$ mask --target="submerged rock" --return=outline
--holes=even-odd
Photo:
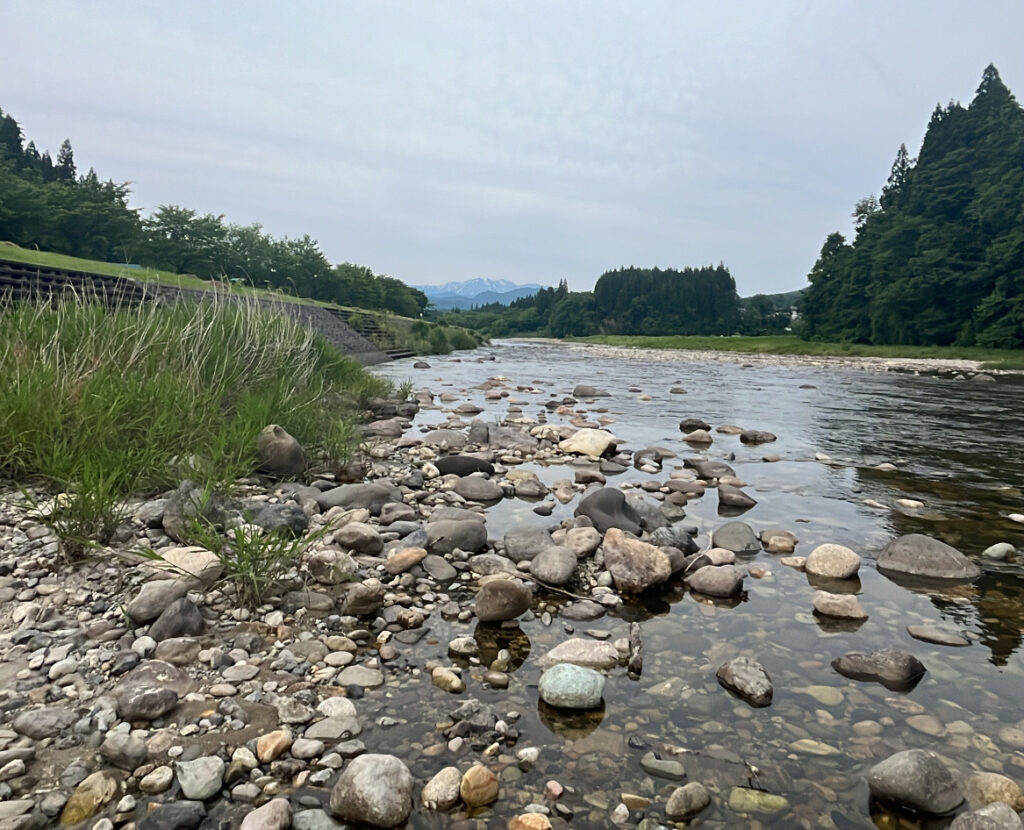
[[[960,814],[949,826],[949,830],[1024,830],[1024,823],[1016,812],[1006,804],[1001,802],[996,802],[976,810]]]
[[[761,664],[749,657],[741,656],[726,663],[719,668],[716,675],[721,685],[741,697],[755,707],[765,707],[771,704],[773,696],[773,687],[769,676]]]
[[[913,688],[926,672],[925,666],[914,656],[893,647],[869,653],[849,653],[835,659],[831,663],[833,669],[844,676],[855,680],[879,682],[891,690],[898,691]]]

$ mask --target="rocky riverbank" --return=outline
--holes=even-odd
[[[714,618],[760,595],[774,596],[772,565],[803,575],[812,587],[800,612],[826,631],[853,630],[878,609],[858,593],[863,556],[843,545],[824,542],[798,557],[796,527],[756,527],[738,518],[758,501],[718,445],[754,448],[769,463],[776,437],[765,430],[684,418],[679,425],[683,450],[622,445],[601,406],[605,390],[586,386],[553,391],[494,377],[475,391],[508,407],[502,424],[481,421],[482,406],[452,392],[419,391],[411,402],[377,402],[362,456],[348,466],[295,483],[255,477],[209,502],[189,483],[159,498],[133,503],[110,548],[70,565],[46,521],[48,493],[33,506],[11,489],[0,506],[0,827],[178,828],[505,827],[670,826],[696,818],[707,827],[852,826],[835,792],[860,785],[889,809],[925,815],[959,812],[954,828],[1019,827],[1024,795],[1015,780],[1024,766],[1024,720],[987,727],[900,699],[898,707],[931,748],[897,746],[861,686],[905,694],[943,666],[928,655],[971,644],[963,632],[925,622],[909,633],[919,648],[834,649],[828,682],[790,683],[753,647],[742,654],[712,636]],[[225,573],[224,555],[194,543],[187,518],[196,514],[250,540],[286,533],[295,539],[296,559],[260,605],[248,608]],[[883,549],[876,567],[899,578],[930,578],[957,591],[980,573],[976,562],[930,536],[908,533]],[[692,596],[706,623],[673,648],[647,637],[648,607],[677,601]],[[786,756],[766,765],[755,732],[739,752],[702,699],[710,688],[753,728],[782,732]],[[610,699],[629,700],[642,690],[659,707],[697,718],[703,727],[687,745],[657,732],[648,704],[626,706],[622,725],[601,727]],[[496,517],[510,500],[532,505],[534,520],[501,527]],[[977,769],[962,768],[938,756],[963,743],[981,754]],[[719,517],[710,528],[692,522],[687,507],[714,499]],[[281,433],[274,453],[283,473],[299,454]],[[855,781],[832,765],[839,756],[863,766]],[[821,763],[812,785],[794,781],[793,770]],[[802,669],[818,677],[818,653],[807,651]],[[565,473],[549,484],[536,471],[550,467]],[[987,554],[999,562],[1015,555],[1013,545]],[[617,788],[590,786],[600,776],[619,782]],[[811,702],[795,709],[779,695]],[[645,686],[652,669],[665,680]]]

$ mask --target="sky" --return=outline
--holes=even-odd
[[[726,263],[742,296],[801,288],[828,232],[850,232],[853,203],[883,187],[901,141],[915,156],[935,104],[971,100],[987,64],[994,63],[1009,88],[1024,96],[1024,2],[939,0],[783,0],[721,3],[529,0],[446,2],[134,2],[6,0],[0,6],[0,31],[11,33],[0,83],[0,107],[20,122],[27,137],[55,156],[62,139],[70,137],[79,167],[131,185],[133,205],[148,213],[162,204],[178,204],[240,224],[258,223],[275,236],[311,235],[332,262],[354,262],[417,285],[484,277],[590,289],[602,272],[625,265],[670,268]]]

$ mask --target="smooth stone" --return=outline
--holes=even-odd
[[[833,660],[831,664],[834,670],[843,675],[855,680],[879,682],[893,690],[903,690],[914,687],[926,671],[925,667],[915,656],[893,648],[867,653],[849,653]]]
[[[782,796],[744,787],[734,786],[730,791],[728,802],[729,808],[736,812],[775,814],[788,810],[790,806],[788,800]]]
[[[220,791],[222,784],[225,767],[224,761],[216,756],[202,756],[191,761],[179,762],[176,768],[176,776],[185,799],[197,801],[204,801],[212,797]]]
[[[12,726],[13,730],[18,733],[34,740],[40,740],[51,737],[55,737],[65,730],[71,727],[79,718],[71,708],[55,705],[31,709],[21,712],[13,719]]]
[[[195,603],[187,597],[181,597],[168,605],[148,630],[148,635],[158,643],[168,639],[202,635],[205,630],[205,621]]]
[[[739,570],[733,565],[706,565],[697,569],[687,580],[692,591],[713,597],[726,598],[734,596],[742,590],[743,578]]]
[[[462,773],[456,766],[449,766],[436,773],[424,787],[421,794],[421,801],[425,809],[444,811],[452,808],[459,802]]]
[[[589,668],[602,669],[614,667],[619,661],[619,652],[611,642],[580,638],[572,638],[557,645],[540,658],[539,662],[541,666],[548,667],[561,663],[566,663]]]
[[[879,570],[912,576],[941,579],[972,579],[980,574],[980,569],[963,554],[953,547],[934,538],[921,534],[907,534],[888,543],[878,556],[877,563]]]
[[[686,775],[684,764],[676,760],[661,758],[652,751],[642,756],[640,763],[642,769],[650,775],[671,780],[682,780]]]
[[[814,610],[821,615],[843,619],[862,620],[867,618],[867,614],[856,596],[851,594],[835,594],[819,590],[814,593],[813,602]]]
[[[465,690],[466,686],[461,677],[450,669],[443,667],[435,667],[431,673],[431,678],[433,685],[446,691],[452,693],[459,693]]]
[[[451,553],[455,549],[476,553],[483,549],[487,543],[487,531],[483,522],[472,520],[439,520],[426,524],[427,540],[427,549],[435,554]]]
[[[610,450],[614,450],[618,440],[613,434],[604,430],[584,427],[580,429],[570,437],[559,442],[559,449],[564,453],[579,454],[599,458]]]
[[[949,813],[963,802],[964,798],[954,777],[935,753],[920,749],[899,751],[872,767],[868,776],[869,789],[873,797],[928,814],[941,815]]]
[[[203,802],[178,800],[173,802],[159,805],[153,811],[148,813],[138,822],[138,830],[192,830],[199,827],[207,815]]]
[[[1000,561],[1006,561],[1013,557],[1015,553],[1015,549],[1014,545],[1006,542],[1002,542],[991,545],[981,553],[985,558]]]
[[[761,543],[748,523],[736,521],[727,523],[716,529],[712,535],[712,547],[723,548],[738,553],[754,553],[761,550]]]
[[[817,546],[807,557],[805,567],[807,573],[818,576],[840,579],[847,579],[855,576],[861,566],[861,558],[857,553],[842,545],[828,543]]]
[[[560,663],[544,671],[539,680],[539,696],[546,703],[552,706],[571,709],[588,709],[597,707],[601,703],[605,682],[605,677],[592,669],[568,663]]]
[[[1007,776],[992,772],[981,772],[973,774],[968,780],[966,786],[967,799],[972,807],[985,806],[992,803],[1001,802],[1006,804],[1018,812],[1024,811],[1024,792],[1019,784]]]
[[[528,610],[532,602],[533,595],[529,586],[516,579],[494,579],[482,585],[476,598],[474,608],[477,618],[482,622],[500,622],[514,619]]]
[[[257,741],[256,748],[256,754],[261,763],[269,763],[279,758],[292,747],[293,739],[292,732],[288,729],[278,729],[260,736]]]
[[[740,656],[722,665],[718,670],[716,676],[721,685],[739,696],[755,707],[764,707],[771,704],[773,695],[773,687],[769,676],[760,663],[746,656]]]
[[[504,492],[500,485],[489,479],[476,475],[458,478],[455,482],[452,490],[469,501],[482,502],[494,502],[503,498]]]
[[[473,765],[463,776],[460,786],[460,795],[467,806],[471,808],[481,807],[492,803],[497,799],[499,791],[499,780],[493,771],[480,763]]]
[[[918,640],[935,644],[956,647],[970,646],[970,641],[958,631],[927,624],[906,626],[908,634]]]
[[[959,815],[949,826],[949,830],[1024,830],[1024,823],[1016,812],[1006,804],[1000,802],[996,802],[976,810]]]
[[[358,756],[349,763],[333,786],[330,797],[330,810],[339,818],[368,824],[377,827],[393,827],[406,821],[412,809],[412,790],[414,781],[408,767],[398,758],[392,755],[370,753]]]
[[[577,563],[577,555],[567,547],[555,546],[550,546],[537,554],[530,563],[530,574],[542,582],[552,585],[559,586],[567,584],[574,576]]]
[[[704,785],[698,782],[690,782],[683,786],[675,789],[668,798],[665,809],[667,818],[674,821],[685,820],[694,816],[709,806],[711,802],[710,796]]]
[[[109,732],[100,747],[100,753],[110,764],[125,770],[132,771],[143,764],[148,754],[147,744],[141,739],[128,733],[118,732]]]
[[[241,823],[240,830],[286,830],[292,825],[292,808],[287,798],[275,798],[247,814]]]
[[[367,688],[371,688],[383,685],[384,681],[384,677],[379,670],[360,665],[353,665],[345,668],[338,674],[337,679],[338,684],[343,686],[356,685]]]

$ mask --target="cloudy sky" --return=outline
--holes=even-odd
[[[915,154],[935,103],[971,99],[986,65],[993,61],[1009,87],[1024,96],[1024,2],[774,0],[770,2],[487,2],[76,2],[5,0],[0,7],[0,30],[18,35],[7,43],[0,102],[38,146],[54,152],[70,136],[80,168],[94,166],[103,178],[132,181],[133,202],[147,212],[164,203],[179,204],[241,223],[261,222],[274,236],[311,234],[332,261],[352,261],[416,284],[484,277],[549,284],[565,277],[574,289],[589,289],[604,270],[628,264],[670,267],[726,262],[743,295],[801,288],[827,233],[849,229],[853,202],[882,187],[901,141]]]

